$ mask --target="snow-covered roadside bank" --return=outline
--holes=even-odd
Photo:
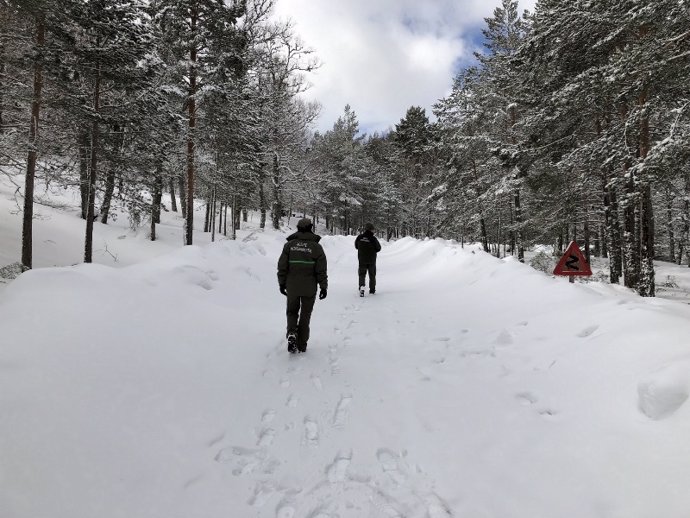
[[[285,236],[269,232],[248,234],[242,240],[182,249],[120,270],[97,265],[34,270],[11,284],[0,296],[0,410],[7,424],[0,435],[0,508],[10,510],[10,518],[54,517],[235,516],[257,517],[476,516],[503,518],[531,516],[685,517],[688,507],[690,408],[685,400],[690,390],[690,312],[684,304],[643,299],[606,285],[567,285],[520,264],[446,242],[405,239],[386,245],[379,259],[379,293],[362,299],[356,296],[356,258],[351,238],[325,237],[322,242],[329,258],[330,296],[316,305],[309,351],[291,358],[283,346],[284,300],[278,293],[274,267]]]

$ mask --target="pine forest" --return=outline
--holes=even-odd
[[[523,262],[526,250],[542,243],[562,252],[571,240],[578,240],[587,255],[608,258],[610,282],[623,284],[644,296],[655,296],[654,259],[690,265],[690,4],[685,0],[539,0],[533,12],[521,11],[517,1],[505,0],[483,24],[483,46],[453,80],[452,90],[431,111],[412,105],[387,132],[367,134],[360,129],[356,106],[346,106],[327,132],[314,129],[320,106],[302,96],[320,66],[319,51],[303,41],[291,23],[273,18],[273,0],[0,0],[0,173],[16,186],[17,205],[23,215],[21,264],[31,269],[34,204],[54,203],[37,185],[76,189],[81,195],[81,216],[84,220],[84,262],[92,261],[94,223],[107,224],[115,208],[127,212],[132,228],[147,227],[153,241],[162,210],[180,212],[185,222],[181,242],[193,245],[193,228],[231,236],[250,210],[260,214],[261,225],[279,229],[294,216],[308,215],[335,234],[356,234],[365,222],[373,221],[383,238],[442,238],[481,243],[484,250],[498,256],[511,254]]]

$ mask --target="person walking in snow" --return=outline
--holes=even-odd
[[[326,299],[328,286],[327,269],[327,261],[325,253],[319,242],[321,237],[313,233],[312,221],[308,218],[302,218],[297,225],[297,232],[287,237],[287,242],[284,246],[278,262],[278,269],[277,273],[280,293],[287,297],[287,332],[288,352],[293,353],[306,351],[310,333],[310,321],[316,297],[317,285],[320,289],[319,300]]]
[[[358,251],[358,255],[359,265],[358,269],[359,285],[359,294],[363,298],[365,287],[366,275],[369,274],[369,293],[374,294],[376,290],[376,263],[377,253],[381,250],[381,246],[378,240],[374,234],[374,225],[368,222],[365,226],[365,231],[355,239],[355,247]]]

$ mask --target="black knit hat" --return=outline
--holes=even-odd
[[[369,231],[373,231],[375,227],[374,226],[372,223],[366,223],[364,227],[364,229]]]
[[[297,229],[303,231],[310,231],[312,228],[312,223],[311,219],[307,218],[303,218],[298,221],[297,225]]]

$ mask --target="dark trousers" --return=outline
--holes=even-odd
[[[316,299],[316,295],[310,297],[290,296],[288,293],[286,314],[287,316],[287,333],[293,332],[297,333],[297,346],[306,346],[310,335],[310,330],[309,326],[312,312]]]
[[[359,286],[365,286],[366,274],[369,273],[369,287],[370,291],[375,291],[376,287],[376,263],[370,263],[366,264],[360,263],[358,268],[359,282]]]

